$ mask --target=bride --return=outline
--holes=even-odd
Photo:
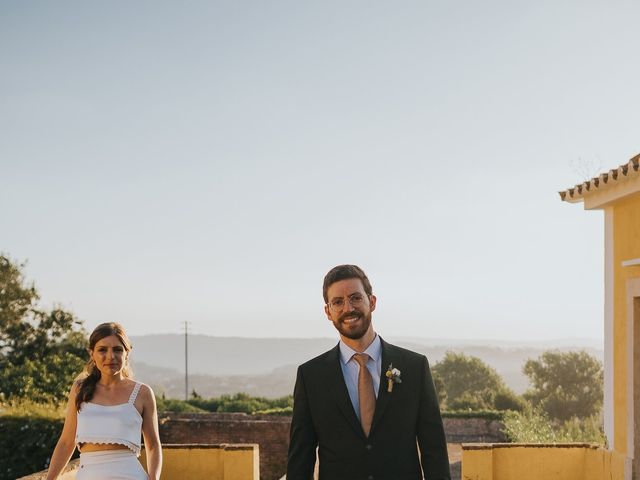
[[[151,388],[131,378],[128,361],[131,344],[121,324],[111,322],[98,325],[90,336],[89,345],[90,359],[83,373],[71,388],[63,430],[53,453],[48,471],[47,480],[56,480],[68,462],[77,444],[80,451],[80,467],[76,476],[76,480],[107,480],[111,479],[134,480],[159,480],[162,462],[162,454],[158,431],[158,424],[155,398]],[[141,448],[141,433],[144,437],[148,476],[138,460]]]

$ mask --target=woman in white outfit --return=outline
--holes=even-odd
[[[116,323],[105,323],[98,326],[92,333],[89,340],[90,359],[83,373],[71,388],[63,431],[53,453],[48,471],[47,480],[56,480],[68,462],[77,444],[80,451],[80,466],[76,480],[159,480],[162,462],[162,454],[158,431],[157,411],[154,394],[148,386],[130,379],[128,360],[131,344],[122,326]],[[144,437],[148,476],[138,461],[141,447],[141,433]]]

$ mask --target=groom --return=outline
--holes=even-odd
[[[355,265],[340,265],[329,271],[325,277],[323,287],[326,314],[340,334],[340,341],[336,347],[300,366],[297,371],[286,480],[312,480],[318,447],[320,480],[450,480],[447,447],[435,390],[426,357],[385,342],[375,332],[371,323],[371,312],[375,311],[376,303],[369,280],[363,271]]]

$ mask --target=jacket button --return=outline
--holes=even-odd
[[[373,446],[371,444],[367,444],[365,448],[368,450],[372,450]]]

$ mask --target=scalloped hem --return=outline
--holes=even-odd
[[[82,438],[77,438],[76,443],[78,446],[82,443],[89,443],[99,445],[121,445],[126,447],[130,449],[136,456],[140,456],[141,447],[124,440],[112,439],[93,438],[87,437]]]

